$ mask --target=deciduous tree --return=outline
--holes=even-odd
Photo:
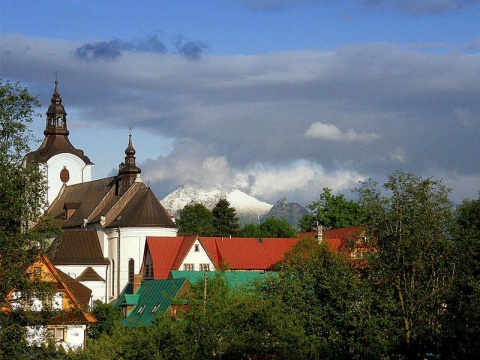
[[[25,300],[33,298],[32,295],[49,294],[47,286],[39,281],[32,282],[25,274],[27,267],[33,262],[45,243],[45,239],[55,233],[55,228],[49,218],[45,216],[40,222],[39,218],[45,206],[44,197],[46,189],[44,178],[37,164],[25,164],[24,158],[34,138],[28,126],[36,115],[35,107],[39,106],[37,98],[31,95],[26,88],[22,88],[18,83],[4,82],[0,81],[0,260],[0,308],[9,308],[9,302],[7,295],[14,289],[20,293]],[[17,325],[26,323],[28,319],[20,313],[11,312],[9,316],[2,316],[0,320],[0,338],[8,337],[11,329],[22,329]],[[14,358],[21,355],[11,353],[3,346],[7,343],[1,341],[0,346],[0,357]],[[14,331],[13,336],[17,336],[19,331]],[[12,317],[16,325],[11,325]]]
[[[452,206],[448,198],[449,191],[441,181],[430,178],[425,179],[400,171],[390,174],[381,191],[375,181],[365,181],[357,191],[360,196],[360,204],[366,208],[369,216],[363,226],[368,240],[374,251],[370,252],[368,274],[372,282],[379,285],[385,292],[392,291],[398,309],[397,326],[401,331],[401,347],[409,358],[423,358],[429,354],[438,354],[438,340],[441,329],[440,324],[445,312],[445,302],[455,278],[455,272],[451,254],[452,242],[447,230],[451,217]]]
[[[299,222],[299,226],[302,231],[310,231],[315,227],[317,223],[327,229],[336,228],[340,228],[359,225],[362,223],[365,217],[365,212],[359,204],[352,200],[346,200],[343,194],[336,195],[332,194],[332,190],[328,188],[324,188],[322,193],[318,197],[316,201],[306,207],[313,213],[304,216]]]
[[[193,234],[197,235],[209,236],[213,235],[213,216],[211,211],[206,208],[203,204],[189,204],[184,207],[180,212],[179,217],[176,222],[180,229],[178,230],[182,233],[187,234]]]

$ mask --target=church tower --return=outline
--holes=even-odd
[[[119,165],[119,174],[118,172],[119,180],[119,195],[123,195],[128,188],[133,184],[139,175],[140,177],[141,169],[136,166],[135,150],[132,144],[132,136],[130,133],[129,138],[129,142],[127,147],[125,151],[125,162]]]
[[[82,150],[75,148],[70,142],[68,138],[69,132],[67,125],[67,114],[63,105],[58,89],[58,81],[55,81],[55,86],[53,95],[51,99],[51,103],[46,113],[46,127],[44,131],[45,138],[39,148],[27,155],[27,160],[35,160],[45,172],[48,188],[46,203],[51,204],[58,194],[63,184],[71,185],[91,181],[91,167],[94,165]]]

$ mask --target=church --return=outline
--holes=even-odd
[[[74,147],[68,138],[69,132],[66,112],[58,88],[58,81],[55,81],[55,88],[46,116],[45,138],[39,148],[27,155],[27,160],[35,160],[45,174],[48,187],[47,199],[48,207],[47,211],[63,229],[62,236],[54,240],[48,254],[53,265],[92,290],[92,300],[99,300],[106,303],[116,299],[126,285],[140,269],[144,253],[146,236],[177,237],[178,228],[168,213],[163,207],[151,189],[141,179],[141,170],[136,164],[135,151],[130,133],[125,153],[124,160],[119,166],[118,175],[92,181],[91,170],[93,164],[83,151]]]

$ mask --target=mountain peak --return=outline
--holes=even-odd
[[[200,203],[211,210],[217,204],[220,199],[225,199],[229,202],[231,206],[235,208],[241,224],[254,223],[258,223],[260,218],[266,214],[271,209],[273,205],[261,201],[245,193],[238,189],[222,190],[216,186],[208,187],[204,187],[194,184],[186,184],[175,190],[160,201],[165,208],[172,216],[177,217],[180,211],[185,205]]]

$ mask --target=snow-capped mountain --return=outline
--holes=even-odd
[[[273,205],[259,200],[237,189],[226,190],[222,190],[216,187],[208,188],[203,188],[196,185],[188,184],[172,192],[160,201],[165,208],[172,216],[177,217],[180,211],[185,205],[199,203],[204,205],[211,210],[217,203],[221,199],[225,199],[236,209],[240,224],[253,223],[258,223],[260,218],[264,215],[269,212]]]

